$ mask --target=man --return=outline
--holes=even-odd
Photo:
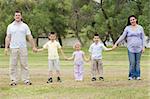
[[[7,54],[8,50],[9,47],[10,49],[10,78],[11,82],[10,85],[12,86],[17,85],[18,79],[18,74],[17,67],[18,59],[20,60],[21,70],[21,77],[24,82],[24,84],[29,85],[31,85],[32,84],[29,77],[28,60],[28,53],[27,51],[26,36],[32,46],[33,51],[35,51],[37,50],[35,46],[35,44],[33,38],[31,34],[31,32],[27,24],[25,24],[22,20],[22,13],[19,11],[15,11],[14,21],[12,23],[8,25],[7,30],[7,34],[5,40],[5,54]]]

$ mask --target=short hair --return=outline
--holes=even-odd
[[[16,10],[15,13],[19,13],[21,14],[23,13],[19,10]]]
[[[49,32],[48,35],[49,37],[52,33],[52,35],[56,35],[56,33],[54,32]]]
[[[99,38],[99,34],[97,33],[95,33],[94,36],[98,36]]]

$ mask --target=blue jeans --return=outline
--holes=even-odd
[[[142,52],[137,53],[133,53],[128,50],[128,56],[130,65],[129,66],[129,77],[133,77],[131,78],[136,77],[140,77],[140,62],[141,54]]]

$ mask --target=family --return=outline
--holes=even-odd
[[[110,51],[116,48],[119,43],[124,40],[128,41],[127,42],[127,44],[129,63],[129,71],[128,80],[133,80],[133,79],[137,80],[141,80],[140,69],[140,61],[141,55],[145,50],[145,46],[144,31],[142,26],[138,24],[138,20],[137,20],[136,16],[132,15],[128,17],[128,22],[122,34],[119,38],[115,43],[112,48],[109,48],[105,47],[103,43],[101,42],[99,34],[94,34],[93,41],[89,48],[90,57],[88,58],[86,57],[84,52],[81,49],[81,44],[78,42],[75,43],[73,47],[75,51],[73,52],[71,57],[66,57],[63,51],[61,46],[57,40],[57,33],[53,32],[49,32],[48,37],[49,41],[43,45],[43,48],[37,49],[34,42],[31,32],[27,24],[22,21],[22,15],[21,11],[16,10],[14,14],[14,21],[10,24],[8,25],[7,30],[7,34],[5,40],[5,48],[4,52],[7,56],[8,51],[10,51],[10,81],[11,79],[10,85],[13,86],[17,85],[18,81],[18,75],[17,66],[18,60],[19,60],[21,67],[21,77],[24,84],[28,85],[32,85],[29,74],[28,61],[28,53],[26,41],[26,37],[32,46],[32,50],[35,52],[39,52],[44,50],[47,49],[48,51],[48,67],[49,73],[47,83],[52,83],[53,81],[53,69],[57,70],[56,71],[57,77],[57,82],[62,82],[60,70],[59,57],[58,50],[61,50],[60,51],[63,56],[65,60],[74,60],[74,77],[76,81],[81,81],[83,80],[84,68],[84,61],[91,61],[91,81],[102,80],[103,82],[104,78],[103,73],[102,52],[103,50]],[[96,75],[98,72],[98,76]]]

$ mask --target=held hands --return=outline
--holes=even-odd
[[[66,60],[70,60],[68,58],[64,58]]]
[[[33,52],[40,52],[44,50],[43,48],[38,49],[35,47],[32,48]]]
[[[117,44],[114,44],[112,48],[113,51],[116,47],[117,49]]]
[[[44,50],[43,48],[39,48],[41,49],[37,49],[37,52],[40,52]]]
[[[35,47],[32,48],[33,52],[37,52],[39,50]]]
[[[65,60],[71,60],[65,56],[64,57]]]

